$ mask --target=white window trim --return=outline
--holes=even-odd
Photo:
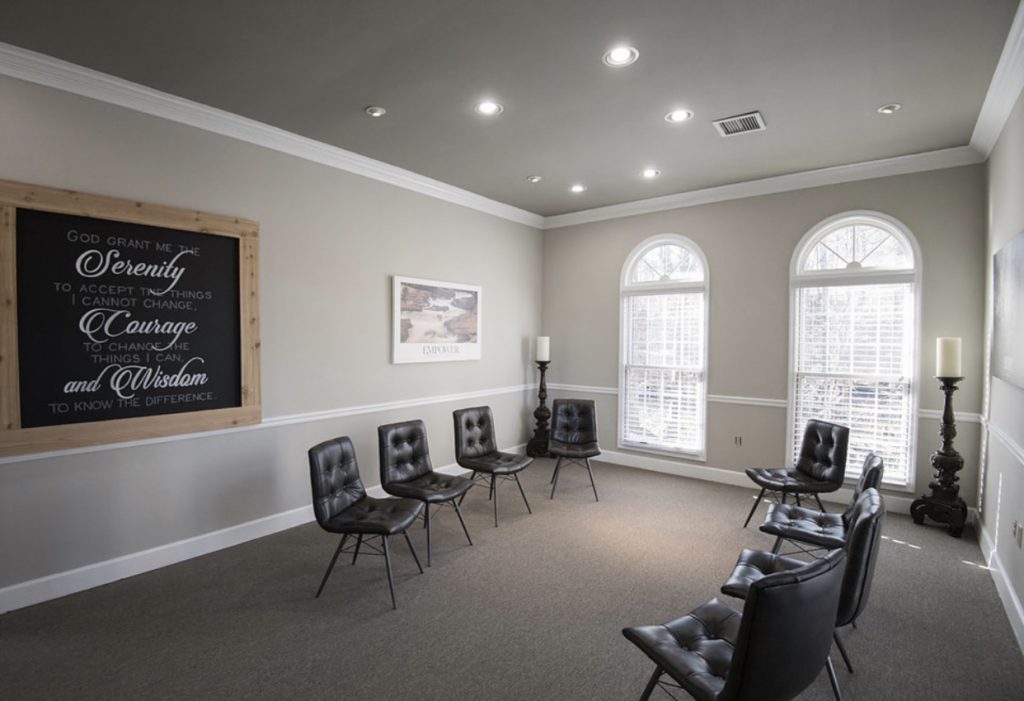
[[[794,249],[790,266],[788,381],[786,449],[790,459],[790,435],[795,417],[795,368],[797,291],[802,287],[836,285],[879,284],[905,282],[913,282],[915,324],[912,355],[912,372],[910,380],[911,405],[909,418],[911,428],[909,476],[905,485],[883,481],[883,487],[894,491],[915,492],[918,461],[919,400],[921,379],[920,358],[922,323],[921,302],[922,298],[923,260],[918,241],[909,228],[900,220],[884,213],[871,210],[851,210],[827,218],[817,223],[806,232]],[[901,235],[913,255],[914,271],[901,270],[889,271],[866,271],[844,274],[845,271],[801,273],[800,268],[811,241],[822,234],[865,219],[879,221]],[[850,483],[857,482],[855,477],[847,476],[845,482]]]
[[[703,249],[687,236],[670,233],[664,233],[647,238],[635,247],[627,257],[620,275],[619,324],[618,399],[617,406],[617,447],[632,451],[705,462],[707,457],[707,412],[710,357],[709,353],[710,331],[710,269]],[[702,447],[700,451],[673,450],[666,448],[653,448],[646,445],[631,443],[624,440],[624,408],[627,395],[625,385],[627,347],[625,333],[625,300],[634,295],[669,294],[679,292],[704,292],[704,365],[703,369],[704,385],[704,402],[701,408],[703,421]],[[697,257],[703,268],[703,281],[654,282],[629,284],[628,275],[634,264],[650,250],[664,244],[673,244],[681,246]]]

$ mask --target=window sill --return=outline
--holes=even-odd
[[[665,448],[652,447],[650,444],[637,444],[626,442],[621,440],[617,444],[618,448],[642,453],[685,460],[697,462],[706,462],[706,453],[702,451],[700,452],[676,450]]]

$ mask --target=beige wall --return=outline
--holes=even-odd
[[[357,406],[510,387],[533,381],[528,341],[540,331],[542,234],[538,230],[221,136],[12,79],[0,78],[0,178],[246,217],[260,221],[263,409],[265,419]],[[0,587],[154,547],[309,504],[307,447],[320,440],[347,433],[355,440],[365,483],[378,484],[375,427],[387,421],[421,417],[427,420],[435,466],[453,462],[451,411],[459,402],[227,433],[135,447],[75,453],[63,457],[0,462]],[[483,285],[483,359],[478,362],[390,365],[390,277],[393,273]],[[510,446],[527,440],[530,397],[522,391],[462,400],[461,405],[491,403],[497,413],[499,443]]]
[[[983,454],[985,470],[981,515],[983,530],[983,547],[994,550],[997,558],[993,564],[999,577],[1002,572],[1018,600],[1016,626],[1019,638],[1024,645],[1024,623],[1019,608],[1024,596],[1024,555],[1012,537],[1011,525],[1015,520],[1024,523],[1024,447],[1024,389],[1013,386],[998,378],[990,377],[988,416],[990,427],[986,450]],[[1024,229],[1024,100],[1020,97],[991,155],[988,165],[988,263],[987,286],[991,298],[992,288],[991,256]],[[991,302],[990,298],[987,332],[991,334]]]
[[[962,412],[980,412],[982,393],[984,274],[984,167],[979,165],[857,182],[685,208],[563,228],[547,232],[544,245],[544,332],[552,337],[551,382],[574,385],[617,387],[619,279],[625,258],[639,242],[658,233],[677,233],[691,238],[704,250],[710,268],[709,394],[779,400],[788,398],[789,272],[793,250],[808,230],[827,217],[849,210],[875,210],[898,218],[912,231],[921,246],[923,262],[920,374],[924,379],[920,396],[920,409],[941,409],[941,394],[933,382],[935,336],[961,336],[964,340],[964,372],[967,378],[957,396],[956,409]],[[774,406],[747,406],[709,402],[707,466],[738,470],[751,465],[781,465],[787,462],[786,408]],[[932,472],[927,458],[938,446],[936,419],[920,420],[915,491],[925,491]],[[616,396],[597,393],[604,446],[616,445]],[[967,455],[975,455],[981,426],[961,421],[956,446]],[[970,503],[974,504],[978,471],[973,463],[962,473],[963,492]],[[733,444],[735,435],[744,437],[741,448]]]

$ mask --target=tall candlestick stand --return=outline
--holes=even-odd
[[[545,376],[547,367],[551,361],[536,361],[540,373],[539,394],[538,392],[539,405],[533,413],[536,420],[536,426],[534,434],[527,446],[527,455],[531,457],[548,457],[549,421],[552,413],[546,405],[547,392]]]
[[[935,521],[948,524],[950,534],[955,537],[961,536],[967,517],[967,508],[965,502],[959,495],[959,478],[956,473],[962,469],[964,464],[963,458],[953,447],[953,440],[957,434],[952,407],[952,395],[958,389],[956,385],[963,377],[939,377],[940,388],[945,393],[944,408],[939,433],[942,440],[942,448],[931,455],[931,462],[935,470],[935,478],[929,485],[932,495],[925,495],[913,501],[910,512],[915,523],[923,524],[925,515]]]

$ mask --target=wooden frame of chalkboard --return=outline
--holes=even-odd
[[[259,423],[261,419],[258,287],[258,223],[245,219],[0,180],[0,385],[0,457],[130,441]]]

